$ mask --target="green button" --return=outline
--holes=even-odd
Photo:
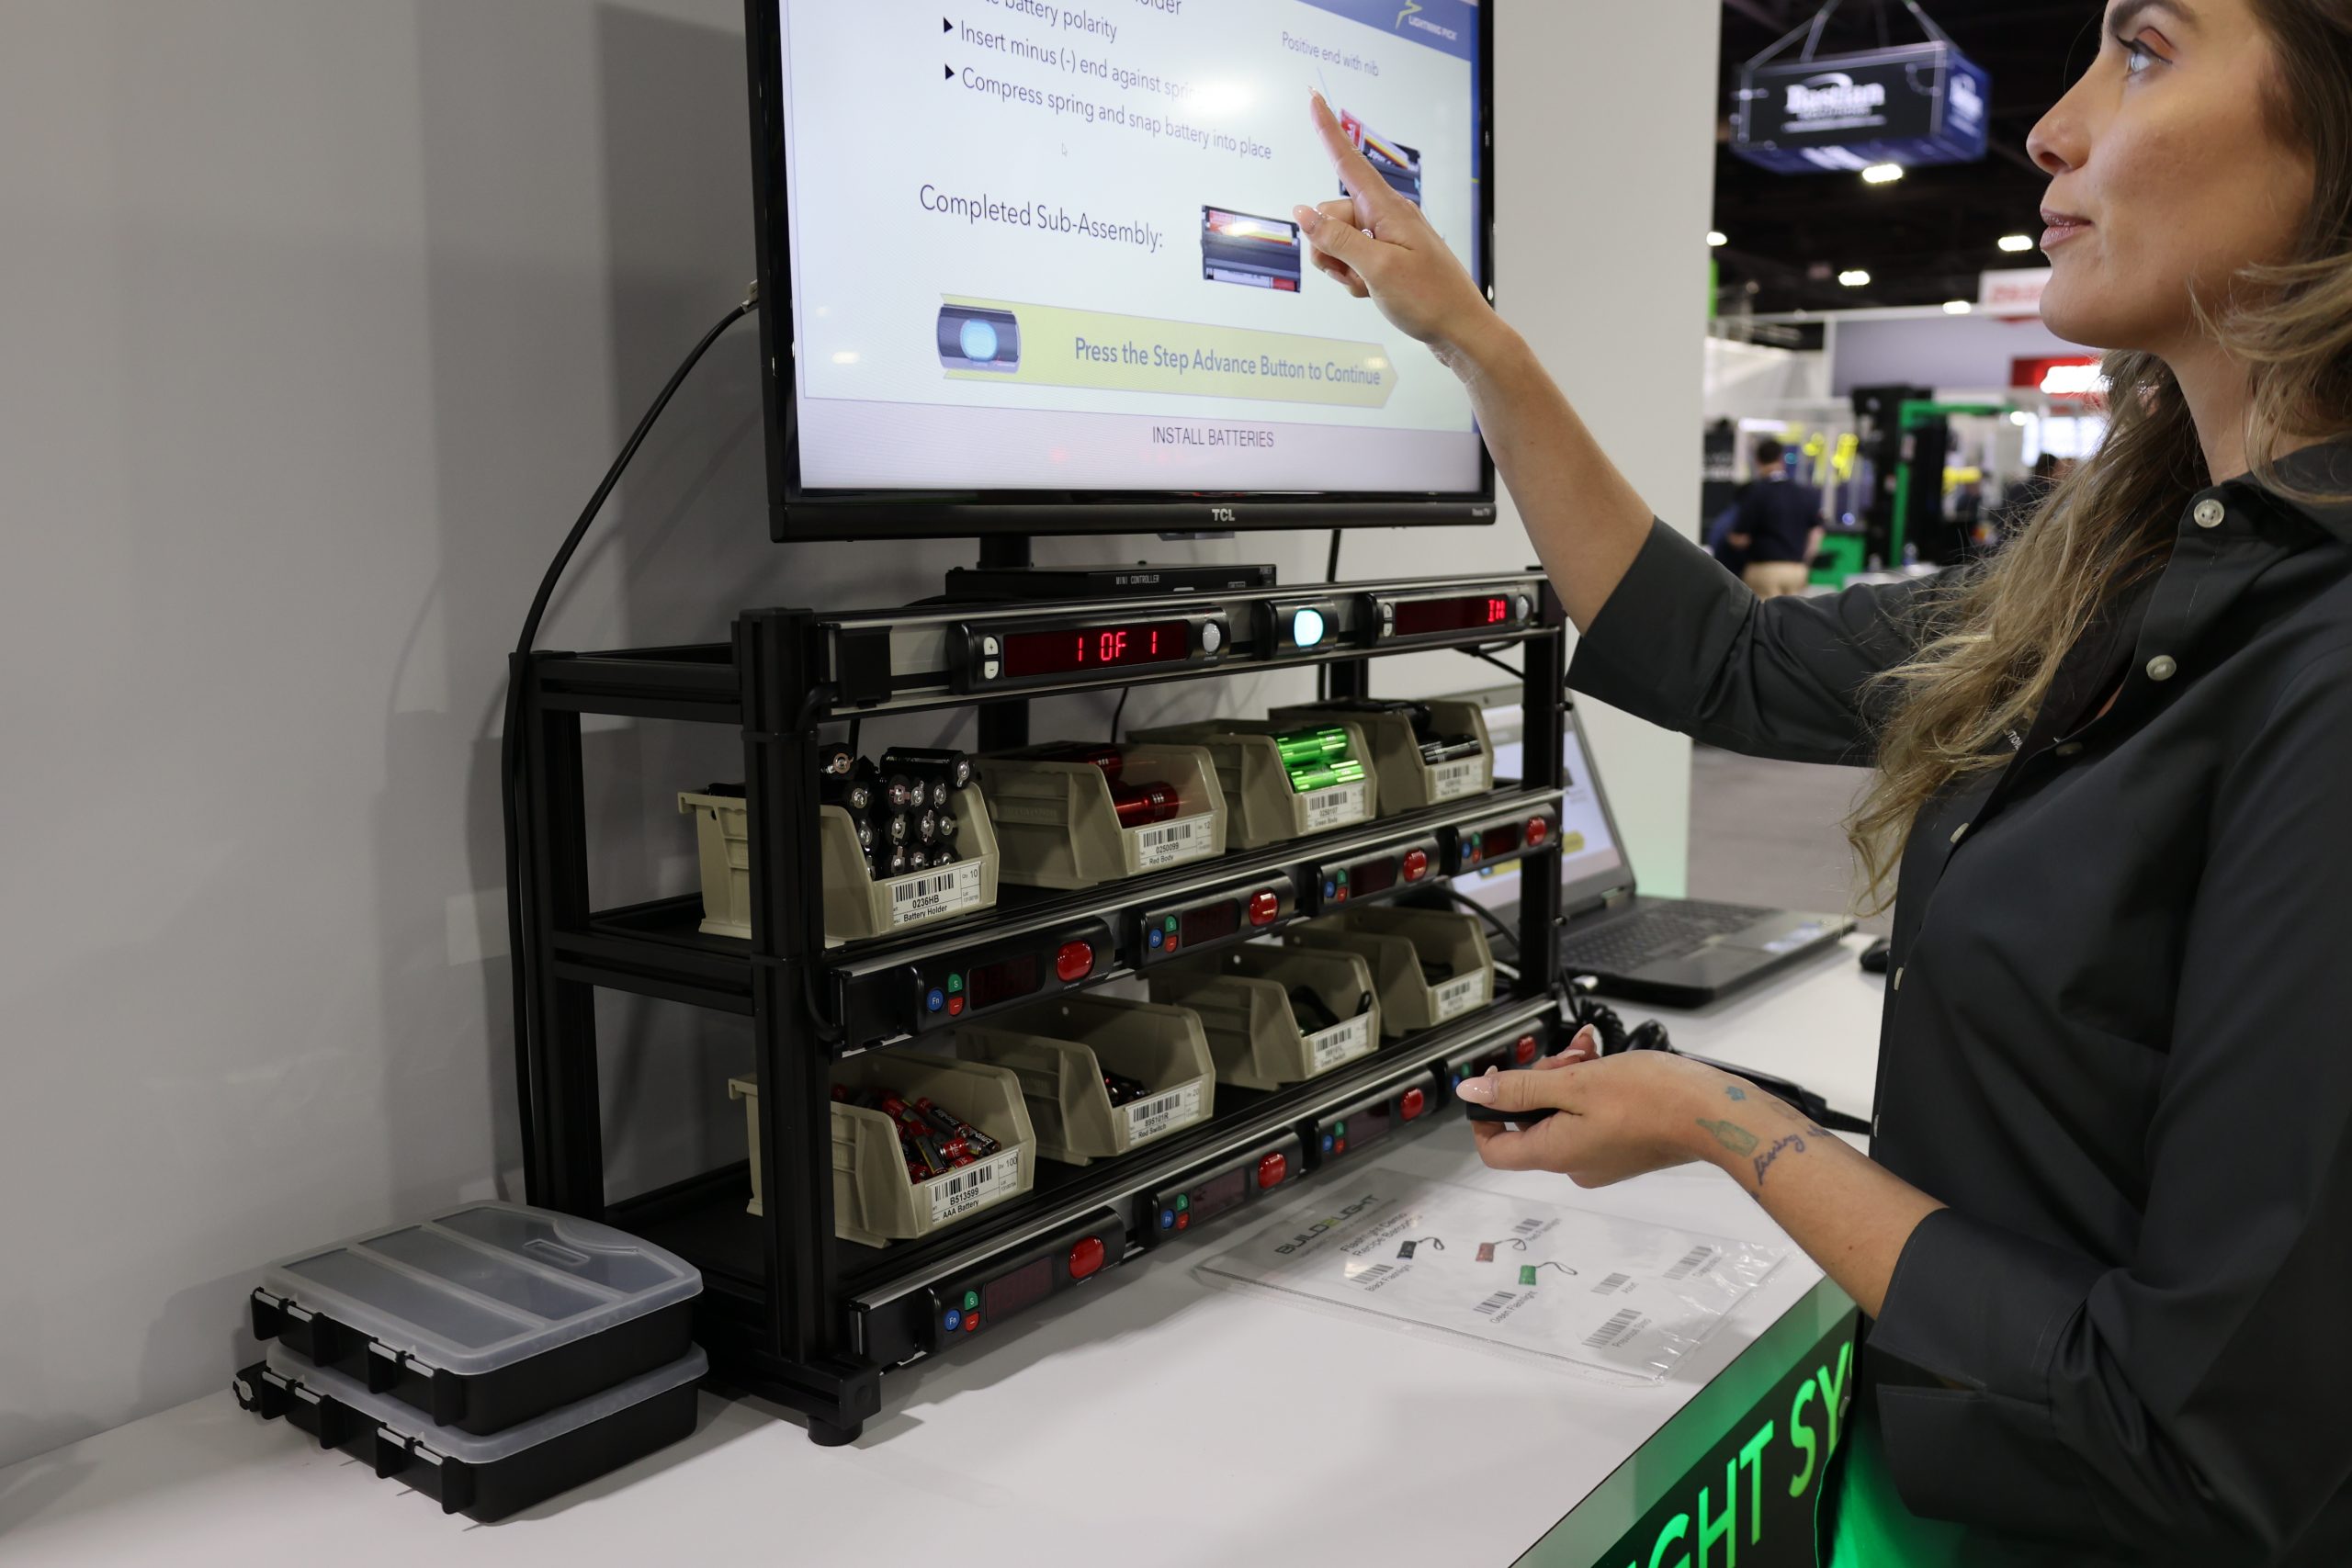
[[[1189,1211],[1189,1196],[1180,1194],[1175,1200],[1174,1208],[1180,1213]]]
[[[1336,873],[1336,881],[1344,885],[1349,881],[1349,874],[1347,870],[1341,869]]]
[[[1346,1135],[1346,1127],[1344,1122],[1334,1122],[1332,1130],[1335,1137],[1343,1139]]]
[[[963,977],[958,973],[951,973],[947,978],[946,989],[950,994],[958,993],[963,990]]]
[[[967,1312],[977,1311],[980,1303],[980,1299],[977,1291],[967,1291],[965,1294],[963,1300],[963,1306]]]
[[[1172,915],[1166,918],[1164,923],[1164,929],[1167,932],[1173,933],[1177,931],[1179,923],[1177,917]]]

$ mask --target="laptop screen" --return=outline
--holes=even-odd
[[[1562,761],[1565,777],[1559,859],[1564,909],[1570,912],[1630,886],[1634,877],[1615,833],[1603,790],[1572,708],[1566,716]],[[1518,704],[1489,705],[1486,716],[1496,736],[1496,772],[1498,778],[1522,777],[1521,723]],[[1517,900],[1520,862],[1514,861],[1455,880],[1456,890],[1490,908]]]

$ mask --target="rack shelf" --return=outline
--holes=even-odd
[[[532,657],[519,663],[526,784],[514,803],[526,900],[525,953],[531,1004],[516,1021],[527,1111],[526,1182],[532,1201],[623,1224],[697,1263],[707,1278],[697,1332],[719,1376],[807,1413],[817,1441],[847,1442],[878,1411],[885,1371],[938,1348],[959,1314],[942,1307],[1016,1278],[1089,1279],[1159,1244],[1188,1191],[1238,1207],[1347,1157],[1351,1140],[1442,1113],[1453,1072],[1531,1056],[1557,1021],[1556,877],[1525,878],[1516,978],[1486,1007],[1279,1091],[1219,1087],[1213,1116],[1127,1154],[1080,1168],[1040,1161],[1032,1189],[917,1240],[870,1248],[834,1236],[828,1073],[840,1057],[922,1033],[925,977],[940,965],[1083,931],[1091,962],[1072,989],[1134,976],[1148,964],[1144,917],[1189,899],[1279,887],[1280,916],[1230,938],[1246,941],[1340,907],[1346,865],[1420,849],[1429,875],[1370,896],[1419,901],[1442,895],[1495,821],[1557,817],[1566,617],[1540,576],[1531,572],[1269,590],[1086,604],[1002,604],[830,614],[791,608],[745,613],[728,644]],[[1336,695],[1367,695],[1374,662],[1390,654],[1516,643],[1523,661],[1527,777],[1474,797],[1073,893],[1007,886],[995,908],[883,938],[827,947],[821,931],[815,762],[819,725],[861,715],[979,707],[985,745],[1019,744],[1032,698],[1167,682],[1329,665]],[[594,713],[729,727],[741,733],[752,848],[750,941],[702,934],[698,896],[602,909],[591,906],[581,718]],[[764,1213],[750,1214],[751,1172],[742,1162],[607,1208],[593,1001],[597,988],[650,996],[752,1019]],[[1179,667],[1075,670],[998,692],[982,647],[1023,626],[1178,614],[1219,630]],[[1488,595],[1499,623],[1396,639],[1395,606],[1452,595]],[[1293,604],[1312,604],[1334,633],[1329,646],[1299,649],[1283,635]]]

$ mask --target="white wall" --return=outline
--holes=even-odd
[[[2079,355],[2091,352],[2060,339],[2035,316],[2006,318],[1974,314],[1909,319],[1838,319],[1830,355],[1833,394],[1843,399],[1858,387],[1899,384],[1925,386],[1942,393],[1972,389],[2009,387],[2012,359]]]
[[[731,0],[11,0],[0,18],[0,651],[10,675],[0,705],[0,1179],[8,1263],[0,1273],[0,1464],[221,1385],[242,1349],[242,1292],[272,1255],[496,1187],[516,1164],[495,762],[503,654],[546,556],[676,355],[739,293],[752,268],[739,6]],[[1715,8],[1505,0],[1501,94],[1504,299],[1665,516],[1693,528]],[[739,331],[682,393],[557,605],[548,647],[718,637],[733,606],[799,601],[893,603],[931,591],[958,547],[865,553],[778,549],[763,542],[752,340]],[[616,1188],[645,1184],[741,1147],[718,1085],[744,1057],[735,1023],[617,1004],[604,1018]],[[665,793],[733,771],[724,739],[615,726],[591,735],[603,897],[690,886],[690,841]],[[1669,891],[1682,880],[1688,747],[1606,715],[1593,724],[1643,867]],[[1532,558],[1515,525],[1470,535],[1356,536],[1348,572],[1520,564]],[[1319,576],[1321,537],[1190,547]],[[1413,674],[1422,690],[1482,682],[1460,660]],[[1061,559],[1170,549],[1132,540],[1050,548]]]

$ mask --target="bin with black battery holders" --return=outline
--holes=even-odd
[[[1301,793],[1295,789],[1278,740],[1296,728],[1262,720],[1217,719],[1136,731],[1137,741],[1198,746],[1206,750],[1214,761],[1227,811],[1227,842],[1234,848],[1247,851],[1366,822],[1377,815],[1380,782],[1371,764],[1363,731],[1351,722],[1329,727],[1347,733],[1351,756],[1364,766],[1362,779]]]
[[[1216,1067],[1200,1019],[1185,1008],[1080,994],[1066,997],[1008,1015],[1000,1022],[958,1031],[957,1050],[967,1059],[1009,1067],[1018,1077],[1043,1157],[1075,1165],[1119,1156],[1214,1114]],[[1106,1072],[1141,1082],[1148,1093],[1128,1104],[1114,1105],[1104,1077]]]
[[[677,1360],[690,1349],[692,1306],[703,1285],[699,1270],[661,1247],[596,1222],[513,1204],[487,1201],[420,1222],[380,1229],[272,1263],[248,1299],[253,1332],[419,1414],[424,1422],[480,1435],[499,1432]]]
[[[1431,762],[1424,757],[1422,739],[1406,713],[1370,704],[1307,705],[1273,710],[1269,717],[1275,723],[1294,729],[1344,723],[1360,729],[1369,749],[1368,761],[1378,780],[1378,800],[1381,815],[1396,815],[1492,792],[1495,781],[1494,747],[1482,707],[1475,702],[1433,699],[1416,705],[1427,711],[1434,731],[1476,743],[1475,753]]]
[[[834,1100],[830,1109],[836,1235],[872,1247],[914,1239],[1032,1189],[1037,1145],[1018,1078],[1002,1067],[902,1051],[878,1049],[844,1059],[831,1068],[831,1083],[848,1089],[889,1089],[911,1100],[926,1100],[981,1131],[1000,1146],[995,1152],[938,1176],[918,1180],[907,1168],[899,1122],[883,1111]],[[745,1101],[752,1155],[750,1213],[764,1213],[758,1083],[747,1077],[729,1080],[729,1097]]]
[[[1154,968],[1149,978],[1153,999],[1188,1008],[1200,1017],[1220,1081],[1250,1089],[1272,1090],[1316,1077],[1378,1049],[1381,1016],[1370,967],[1359,954],[1336,949],[1307,947],[1287,948],[1251,943],[1192,962]],[[1292,994],[1302,988],[1335,1021],[1317,1030],[1304,1026]]]
[[[345,1451],[372,1466],[378,1478],[393,1478],[439,1502],[445,1513],[463,1512],[484,1522],[502,1518],[634,1461],[691,1434],[695,1427],[698,1382],[707,1370],[707,1355],[696,1347],[677,1359],[492,1435],[480,1435],[427,1421],[417,1410],[333,1369],[318,1367],[283,1345],[272,1345],[263,1359],[240,1371],[232,1386],[241,1406],[267,1419],[281,1418],[314,1438],[322,1449]]]
[[[1281,939],[1288,945],[1349,951],[1363,958],[1373,973],[1385,1032],[1393,1038],[1432,1028],[1487,1005],[1494,997],[1494,966],[1485,931],[1476,917],[1451,910],[1367,904],[1292,928]]]
[[[1216,766],[1208,751],[1198,746],[1135,744],[1100,749],[1119,754],[1120,773],[1116,782],[1096,764],[1043,749],[987,757],[987,804],[1001,859],[1001,879],[1017,885],[1073,891],[1223,854],[1227,841],[1227,809]],[[1157,785],[1173,794],[1172,814],[1130,826],[1122,818],[1117,791]]]
[[[855,823],[848,809],[830,803],[818,807],[825,941],[835,944],[891,934],[922,925],[990,908],[997,903],[1001,862],[983,793],[976,783],[949,795],[949,806],[959,824],[956,862],[892,877],[876,877],[867,864]],[[741,795],[686,792],[678,795],[679,811],[695,815],[705,915],[698,929],[705,934],[750,939],[750,841],[748,806]]]

